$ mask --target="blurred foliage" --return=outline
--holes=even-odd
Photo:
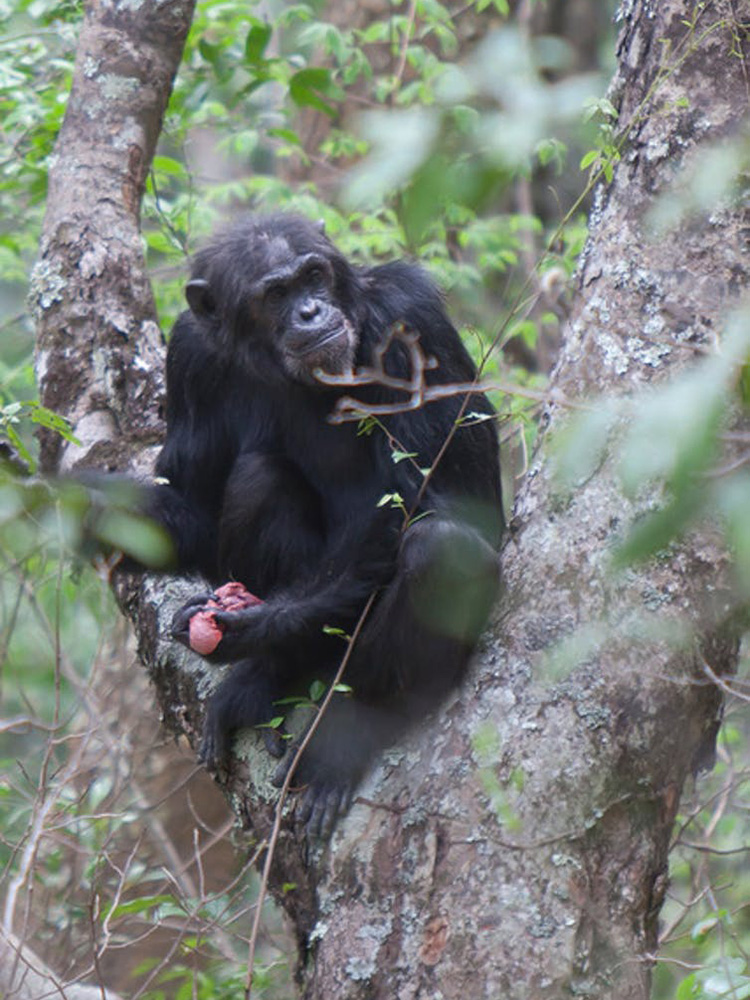
[[[0,404],[34,395],[34,383],[30,354],[34,329],[25,302],[28,271],[37,253],[47,188],[47,170],[55,139],[64,115],[71,81],[80,4],[67,0],[0,0],[0,249]]]
[[[418,0],[410,18],[403,4],[394,4],[390,17],[352,28],[330,23],[314,5],[263,6],[265,22],[252,15],[253,3],[226,1],[200,4],[176,86],[144,208],[146,236],[162,320],[167,327],[182,306],[183,258],[219,220],[244,207],[288,208],[325,221],[327,234],[352,258],[365,264],[403,254],[417,256],[447,292],[456,314],[472,326],[468,342],[479,362],[492,342],[520,335],[533,353],[541,322],[537,315],[520,318],[540,296],[534,281],[525,289],[524,256],[541,272],[557,268],[565,278],[571,276],[586,231],[581,210],[544,219],[513,210],[515,184],[545,170],[552,185],[565,160],[567,138],[593,143],[600,124],[584,125],[581,106],[602,88],[602,80],[577,76],[551,86],[544,76],[565,66],[565,45],[544,45],[501,23],[499,4],[468,5],[460,14],[483,12],[491,31],[471,60],[451,61],[462,53],[459,26],[447,7],[432,0]],[[494,68],[501,60],[513,70],[502,75],[512,83],[499,88]],[[487,373],[497,372],[498,353],[484,362]],[[559,317],[546,310],[545,321],[556,329]]]
[[[675,828],[670,859],[670,883],[660,925],[661,944],[652,993],[654,1000],[729,1000],[750,998],[750,866],[748,860],[750,837],[750,726],[748,720],[750,663],[745,656],[737,685],[738,693],[730,701],[719,739],[717,764],[711,773],[703,776],[685,793]]]
[[[5,907],[4,920],[38,953],[51,955],[63,979],[86,975],[95,952],[100,973],[127,996],[230,998],[242,992],[244,959],[258,880],[246,850],[229,867],[224,855],[215,870],[210,853],[219,838],[201,816],[206,796],[190,782],[196,771],[189,757],[175,774],[175,750],[164,755],[156,712],[143,712],[151,697],[145,675],[139,668],[107,582],[114,562],[98,556],[93,566],[80,556],[94,540],[98,552],[110,534],[128,537],[135,556],[154,558],[161,543],[152,526],[132,517],[126,495],[115,489],[114,502],[92,507],[90,494],[74,482],[52,484],[0,469],[0,875]],[[291,998],[288,943],[271,914],[256,969],[256,997]],[[128,517],[128,526],[112,525],[112,516]],[[180,804],[186,783],[193,794]]]
[[[620,486],[627,497],[650,496],[651,511],[632,524],[612,557],[615,568],[642,561],[665,550],[699,519],[721,517],[737,573],[738,599],[744,603],[750,593],[750,528],[746,514],[750,506],[750,481],[746,471],[750,433],[731,429],[736,417],[747,405],[744,399],[744,376],[750,353],[750,327],[746,308],[729,319],[720,351],[705,357],[670,381],[636,395],[591,401],[584,412],[572,419],[557,440],[556,467],[564,488],[571,491],[590,478],[608,457],[614,454]]]
[[[352,258],[366,264],[405,254],[419,258],[445,290],[471,352],[488,378],[517,385],[517,392],[495,393],[510,480],[524,471],[565,311],[569,280],[586,236],[584,212],[592,185],[613,175],[623,142],[601,78],[571,74],[571,48],[559,38],[533,38],[505,0],[449,5],[433,0],[384,3],[382,15],[343,25],[317,1],[200,0],[143,202],[143,240],[165,331],[182,307],[186,258],[217,223],[247,208],[288,208],[325,221],[328,235]],[[25,285],[41,232],[47,171],[70,86],[80,5],[72,0],[0,0],[0,305],[0,430],[12,446],[0,484],[0,620],[2,624],[0,752],[6,777],[0,785],[0,855],[6,884],[17,876],[24,846],[44,804],[52,803],[37,846],[38,875],[52,901],[42,937],[77,925],[89,934],[89,899],[121,893],[121,901],[96,916],[97,933],[112,933],[119,944],[164,922],[179,926],[179,960],[166,972],[155,959],[140,968],[153,997],[237,996],[242,956],[208,943],[213,925],[241,921],[248,902],[243,894],[193,897],[132,858],[122,879],[106,861],[114,836],[134,843],[141,806],[126,794],[106,754],[98,763],[95,781],[69,781],[75,741],[101,659],[102,623],[117,614],[93,572],[70,558],[86,539],[91,509],[74,493],[19,480],[18,467],[34,468],[33,426],[58,420],[33,401],[32,326],[25,307]],[[570,426],[558,458],[568,490],[586,480],[615,449],[623,490],[654,491],[656,511],[622,542],[619,564],[657,554],[698,518],[721,510],[736,560],[739,599],[746,600],[750,581],[750,480],[745,469],[748,440],[729,429],[733,415],[748,408],[745,316],[738,318],[721,352],[639,401],[601,400]],[[723,729],[719,767],[683,807],[665,921],[670,942],[656,974],[655,998],[749,997],[747,872],[749,736],[736,711]],[[748,146],[740,140],[706,154],[707,165],[656,206],[651,222],[655,230],[742,194]],[[153,541],[132,523],[100,530],[98,538],[149,548]],[[82,893],[54,903],[54,887],[69,878],[67,853],[87,859],[76,875]],[[256,993],[281,998],[273,959],[256,976]],[[463,24],[475,17],[479,42],[467,43]]]

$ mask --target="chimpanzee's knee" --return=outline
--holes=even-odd
[[[427,517],[413,524],[406,532],[401,551],[401,572],[405,581],[409,601],[419,622],[431,630],[470,644],[476,643],[499,592],[499,560],[496,552],[477,531],[468,526],[437,517]]]

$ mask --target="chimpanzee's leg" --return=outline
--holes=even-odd
[[[227,676],[212,695],[207,705],[199,758],[209,769],[214,769],[225,762],[231,751],[233,739],[239,729],[267,723],[280,712],[273,704],[280,696],[277,680],[271,663],[255,659],[241,661],[233,666]],[[275,756],[283,756],[285,746],[276,730],[264,729],[263,734],[267,749]]]
[[[353,689],[351,695],[336,694],[295,772],[296,783],[309,785],[302,812],[314,833],[329,834],[338,813],[346,808],[351,792],[382,748],[396,740],[410,722],[421,720],[460,681],[499,590],[498,555],[474,530],[446,520],[427,518],[416,523],[407,531],[401,548],[397,575],[379,598],[355,646],[343,681]],[[280,769],[277,779],[281,780],[289,760]]]
[[[406,704],[410,713],[424,714],[459,682],[499,592],[499,561],[496,551],[473,529],[452,521],[428,517],[417,522],[407,530],[401,548],[397,576],[381,596],[354,652],[351,667],[347,672],[347,682],[367,701],[384,699],[393,704]]]

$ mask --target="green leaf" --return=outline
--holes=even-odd
[[[750,519],[747,514],[750,509],[750,475],[746,473],[739,473],[731,477],[721,479],[717,484],[718,505],[724,517],[728,539],[733,555],[734,565],[740,584],[745,595],[750,594]]]
[[[151,896],[146,896],[118,905],[109,915],[110,919],[118,918],[126,915],[130,915],[147,911],[154,909],[164,904],[169,903],[175,905],[176,901],[174,897],[170,895],[155,895]]]
[[[552,138],[541,140],[538,144],[535,151],[541,165],[546,166],[551,164],[557,174],[561,174],[565,165],[567,151],[567,147],[562,141]]]
[[[332,117],[336,115],[336,109],[322,98],[321,94],[329,94],[332,90],[331,74],[329,69],[321,67],[310,67],[299,71],[292,76],[289,82],[289,94],[294,103],[301,107],[312,107]]]
[[[580,161],[579,167],[582,171],[586,169],[597,160],[600,154],[598,149],[592,149],[585,154]]]
[[[677,989],[675,995],[675,1000],[695,1000],[697,993],[697,976],[693,973],[682,980]]]
[[[281,715],[273,718],[266,723],[257,724],[255,728],[264,728],[277,729],[281,727],[285,720],[285,716]]]
[[[30,469],[35,470],[35,463],[32,456],[26,447],[14,428],[9,423],[4,426],[4,433],[23,461],[28,465]]]
[[[707,998],[726,998],[726,1000],[746,1000],[750,995],[750,979],[743,974],[746,968],[745,959],[726,957],[719,962],[715,968],[701,970],[697,977],[703,988],[703,995]]]
[[[312,682],[309,691],[310,699],[314,702],[318,702],[325,694],[327,690],[327,685],[318,679]]]
[[[741,400],[745,407],[750,407],[750,364],[746,363],[741,367],[740,376],[738,382],[738,388]]]
[[[273,29],[270,24],[259,22],[252,26],[247,35],[245,45],[245,59],[252,64],[256,64],[262,61],[267,46],[270,40]]]
[[[94,530],[99,539],[131,556],[144,565],[159,568],[170,564],[173,559],[173,545],[168,535],[162,528],[151,521],[128,511],[112,508],[102,512],[96,520]]]
[[[198,50],[202,57],[215,68],[221,54],[221,49],[216,45],[211,43],[205,38],[201,38],[198,44]]]
[[[699,489],[693,490],[680,490],[671,501],[654,513],[646,516],[635,524],[623,544],[616,549],[613,555],[613,564],[617,569],[646,560],[661,551],[684,530],[700,510],[703,496]]]
[[[379,509],[389,504],[393,507],[401,509],[404,509],[404,501],[401,495],[398,492],[390,494],[384,494],[376,504]]]
[[[178,248],[176,241],[172,235],[161,231],[151,231],[146,234],[146,241],[149,249],[155,252],[161,253],[169,256],[173,255]]]
[[[174,177],[182,179],[187,176],[187,172],[183,163],[170,157],[163,155],[156,155],[152,162],[154,171]]]
[[[695,924],[691,929],[690,937],[693,942],[702,942],[707,936],[720,922],[717,916],[711,916]]]
[[[270,136],[282,139],[292,145],[299,147],[303,146],[302,142],[298,134],[290,128],[269,128],[266,133]]]
[[[375,417],[368,415],[359,420],[357,424],[357,436],[370,436],[377,427],[379,423]]]
[[[64,439],[76,445],[80,445],[80,441],[73,435],[71,426],[68,421],[62,416],[47,408],[34,403],[30,418],[35,422],[46,428],[53,430],[60,434]]]
[[[605,122],[616,121],[619,116],[617,109],[614,106],[606,97],[589,97],[584,102],[584,108],[583,119],[586,123],[597,117]]]
[[[391,454],[392,461],[397,464],[407,459],[416,458],[418,453],[416,452],[407,452],[394,449]]]
[[[727,397],[728,366],[720,359],[718,363],[704,365],[650,393],[642,396],[634,412],[622,450],[619,466],[620,476],[627,492],[633,494],[645,483],[663,480],[678,489],[690,478],[703,471],[717,453],[716,441]]]
[[[376,20],[365,29],[357,31],[357,36],[362,43],[366,45],[388,41],[391,28],[390,23],[385,19],[380,20]]]

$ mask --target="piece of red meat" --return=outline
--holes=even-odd
[[[208,601],[204,609],[198,611],[190,618],[189,633],[190,648],[204,656],[214,651],[222,639],[223,627],[216,622],[214,614],[206,608],[214,608],[225,611],[235,611],[258,604],[264,603],[261,599],[251,593],[239,582],[231,581],[216,590],[213,598]]]

